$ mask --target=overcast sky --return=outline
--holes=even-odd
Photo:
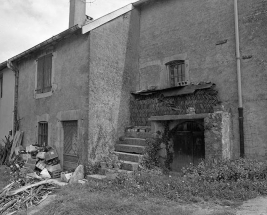
[[[0,63],[20,53],[57,34],[67,29],[69,21],[69,0],[1,0],[0,11]],[[87,0],[87,2],[94,1],[93,3],[87,3],[87,14],[95,19],[124,6],[138,0]]]

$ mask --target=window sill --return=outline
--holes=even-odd
[[[45,98],[51,96],[52,96],[53,92],[52,89],[51,91],[44,93],[36,93],[35,91],[34,98],[37,99]]]

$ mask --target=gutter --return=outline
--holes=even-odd
[[[8,60],[6,65],[7,65],[8,68],[14,72],[15,78],[15,82],[14,99],[14,103],[13,120],[13,131],[12,133],[14,137],[16,132],[17,131],[19,130],[18,111],[18,85],[19,75],[19,71],[17,67],[9,60]]]
[[[238,104],[239,126],[240,146],[240,157],[243,158],[244,158],[245,154],[244,137],[244,123],[243,110],[242,91],[241,73],[240,58],[240,50],[239,31],[238,12],[238,4],[237,0],[234,0],[234,5],[235,25],[235,29],[236,49],[236,55],[237,67],[237,71],[238,91]]]

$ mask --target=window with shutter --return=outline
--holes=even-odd
[[[37,90],[36,88],[37,93],[45,93],[51,91],[52,86],[51,83],[52,65],[52,54],[48,54],[48,55],[43,56],[38,59],[37,72]]]

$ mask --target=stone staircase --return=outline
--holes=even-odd
[[[133,170],[138,170],[139,164],[143,156],[145,150],[146,144],[147,146],[145,139],[151,137],[150,127],[138,126],[135,127],[127,128],[124,137],[121,137],[117,142],[115,146],[115,153],[117,154],[118,158],[122,163],[121,168],[120,170],[112,170],[105,168],[100,170],[100,175],[88,175],[87,178],[89,180],[102,180],[107,178],[108,179],[115,179],[117,176],[118,172],[123,172],[129,174],[131,174]]]
[[[116,142],[115,148],[115,152],[118,156],[119,160],[122,161],[121,169],[129,171],[133,171],[138,169],[139,164],[142,158],[145,151],[146,143],[145,138],[151,137],[150,128],[151,127],[143,126],[137,126],[135,127],[127,128],[125,132],[125,136],[120,138],[120,140]]]

